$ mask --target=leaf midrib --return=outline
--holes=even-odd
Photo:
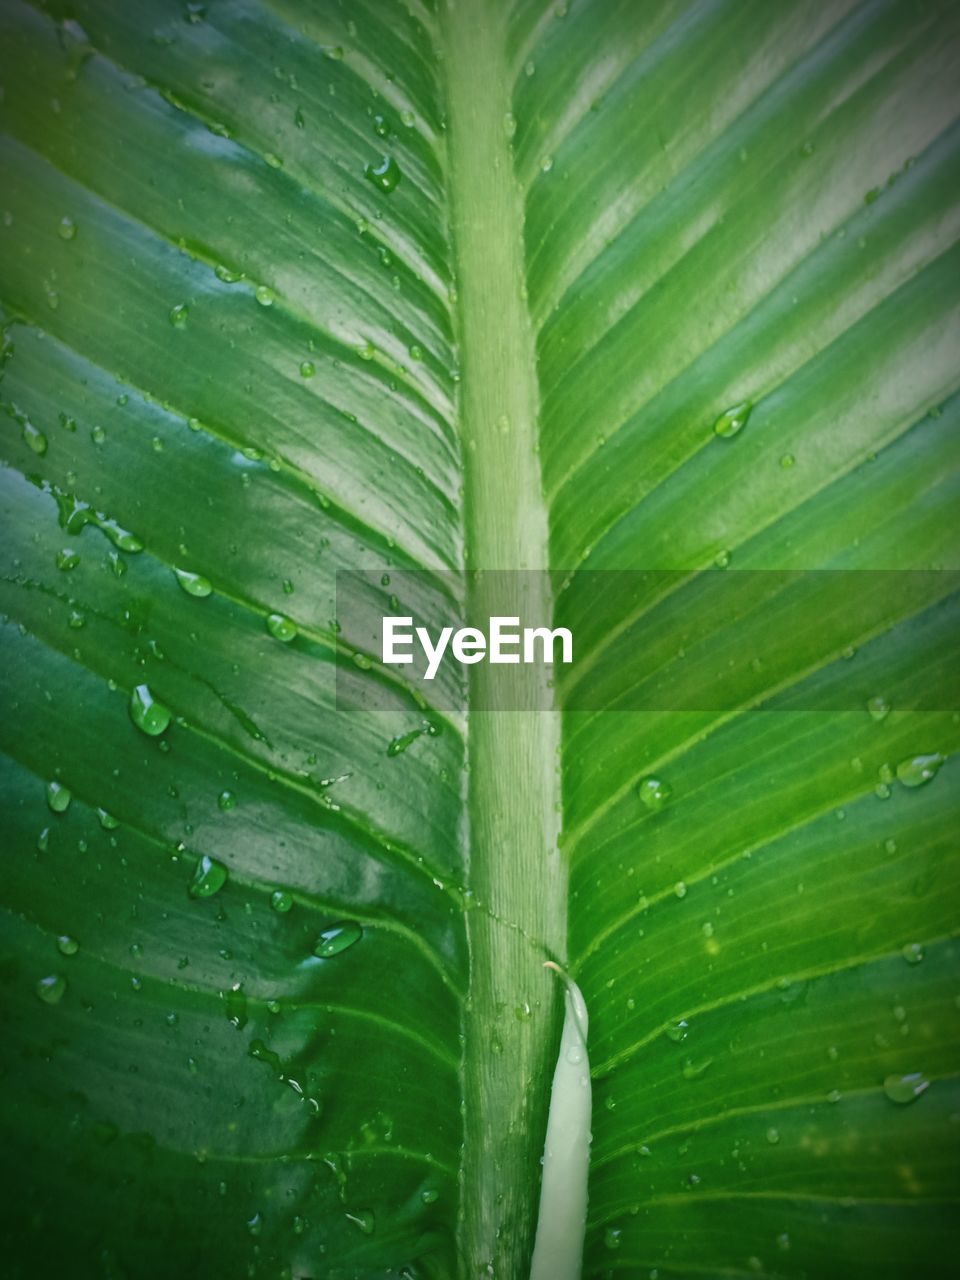
[[[521,1277],[529,1265],[544,1132],[552,1034],[558,1027],[555,993],[542,967],[546,955],[566,959],[566,872],[559,853],[558,715],[556,711],[472,712],[467,726],[470,890],[486,909],[466,914],[471,996],[463,1015],[464,1142],[460,1176],[461,1215],[457,1250],[464,1278],[485,1266],[494,1274]],[[552,616],[548,566],[548,524],[537,445],[539,401],[533,327],[524,296],[523,198],[514,170],[508,127],[512,93],[506,12],[477,0],[463,0],[446,10],[442,34],[448,119],[447,159],[457,291],[456,332],[461,354],[459,420],[464,462],[466,569],[527,571],[517,578],[517,603],[505,611]],[[487,663],[471,667],[470,695],[473,706],[481,704],[493,678]],[[476,616],[484,616],[484,583],[471,575],[467,595]],[[537,671],[526,667],[534,706],[544,706]]]

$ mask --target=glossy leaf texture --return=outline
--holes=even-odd
[[[955,5],[754,0],[532,3],[257,0],[7,0],[2,16],[3,571],[3,991],[4,1253],[11,1275],[522,1278],[528,1270],[560,1008],[543,959],[568,966],[589,1007],[594,1130],[585,1276],[939,1276],[955,1219],[958,1096],[956,706],[948,705],[958,604],[936,574],[879,577],[867,603],[844,573],[957,569],[957,93],[960,27]],[[530,713],[456,713],[418,700],[339,629],[335,570],[373,569],[370,612],[393,611],[391,575],[418,568],[415,606],[437,616],[465,591],[464,566],[555,570],[557,618],[572,624],[587,665],[557,687],[572,708],[585,679],[599,700],[563,714],[559,777],[530,755]],[[841,570],[829,595],[713,593],[740,570]],[[592,571],[675,571],[599,605]],[[658,678],[686,682],[683,709],[635,710],[630,700]],[[376,685],[387,712],[338,705],[339,679]],[[726,709],[704,712],[717,671],[750,673]],[[775,615],[791,639],[773,661],[763,643]],[[537,457],[542,489],[509,485]]]

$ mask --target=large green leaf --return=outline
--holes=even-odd
[[[957,567],[957,84],[960,13],[953,4],[743,0],[407,0],[5,1],[2,12],[3,402],[3,979],[4,1265],[11,1276],[525,1277],[529,1268],[561,994],[543,959],[567,963],[589,1006],[595,1125],[583,1270],[592,1277],[944,1275],[957,1199],[958,1053],[954,765],[956,596],[936,569]],[[570,711],[486,711],[489,667],[472,667],[470,713],[451,686],[425,706],[365,655],[337,610],[335,570],[373,570],[366,607],[390,612],[391,574],[433,616],[480,589],[462,568],[537,570],[524,588],[575,630],[579,663],[557,685]],[[375,708],[334,696],[340,683],[378,689]],[[736,570],[838,570],[781,578]]]

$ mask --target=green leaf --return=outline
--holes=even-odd
[[[586,1276],[941,1276],[957,1208],[956,748],[957,539],[957,7],[949,4],[733,1],[325,0],[10,0],[0,15],[3,365],[2,794],[7,855],[2,904],[4,1256],[10,1276],[526,1277],[529,1273],[563,997],[544,960],[564,965],[589,1008],[594,1127],[583,1269]],[[520,570],[524,605],[572,627],[578,657],[545,706],[542,670],[521,676],[529,710],[493,711],[490,667],[471,667],[468,703],[448,672],[424,701],[371,658],[359,620],[339,616],[336,570],[369,570],[363,617],[393,612],[392,593],[430,619],[487,599],[470,569]]]

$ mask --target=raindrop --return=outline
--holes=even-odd
[[[185,304],[181,303],[174,306],[169,313],[169,320],[172,326],[178,329],[185,329],[187,325],[189,316],[189,307]]]
[[[271,905],[274,910],[281,914],[285,914],[289,912],[293,905],[293,898],[291,894],[285,890],[277,889],[271,895]]]
[[[61,549],[56,556],[56,562],[57,568],[63,571],[68,571],[76,567],[80,562],[80,558],[79,554],[71,549]]]
[[[171,719],[171,712],[165,705],[156,700],[146,684],[141,684],[134,689],[131,695],[129,706],[130,717],[137,728],[149,736],[160,736],[167,728]]]
[[[903,1105],[913,1102],[929,1087],[930,1082],[920,1071],[902,1074],[891,1074],[885,1078],[883,1086],[884,1092],[889,1100],[895,1103]]]
[[[868,712],[874,721],[879,722],[885,719],[891,710],[890,704],[882,696],[878,695],[869,699],[866,704]]]
[[[46,454],[48,446],[47,436],[29,421],[24,421],[22,429],[22,438],[29,448],[38,456],[42,456]]]
[[[780,1143],[780,1134],[778,1129],[771,1126],[766,1131],[766,1139],[769,1144],[776,1145]]]
[[[193,878],[188,889],[189,895],[194,898],[209,898],[216,894],[224,885],[228,878],[228,870],[225,865],[207,855],[203,855],[199,860],[196,866]]]
[[[667,1027],[665,1033],[669,1039],[675,1043],[679,1043],[683,1041],[687,1038],[689,1031],[689,1025],[686,1020],[681,1019]]]
[[[60,953],[65,956],[73,956],[79,951],[79,944],[76,939],[69,935],[65,934],[58,937],[56,945]]]
[[[604,1245],[609,1250],[616,1250],[620,1248],[621,1244],[622,1230],[619,1228],[610,1227],[606,1229],[604,1236]]]
[[[720,438],[727,439],[734,437],[741,431],[748,421],[753,406],[751,401],[743,401],[729,408],[719,415],[713,425],[714,434]]]
[[[218,796],[217,803],[220,810],[226,812],[231,810],[236,807],[237,801],[235,794],[229,790],[224,789]]]
[[[102,828],[106,830],[114,830],[118,828],[120,824],[118,819],[112,816],[109,812],[102,808],[98,808],[97,811],[98,820]]]
[[[314,948],[314,955],[320,958],[329,958],[338,955],[356,943],[362,936],[362,928],[358,923],[350,921],[344,921],[331,926],[322,932]]]
[[[52,974],[41,979],[36,984],[35,991],[40,1000],[49,1005],[55,1005],[59,1003],[65,993],[67,986],[66,980],[62,975]]]
[[[366,165],[364,173],[367,179],[385,193],[389,194],[396,188],[401,179],[401,171],[395,159],[390,156],[384,156],[379,163]]]
[[[271,613],[266,620],[267,629],[275,638],[284,643],[290,643],[298,634],[296,624],[288,617],[279,613]]]
[[[908,788],[917,788],[933,780],[946,758],[939,753],[929,753],[915,756],[901,761],[896,768],[896,774],[899,781]]]
[[[924,957],[924,951],[922,945],[918,943],[909,943],[902,946],[901,953],[908,964],[915,965],[921,963]]]
[[[70,216],[66,215],[60,219],[58,227],[58,233],[61,238],[66,241],[72,241],[77,236],[77,227],[75,222]]]
[[[272,306],[275,300],[275,295],[272,289],[265,285],[258,285],[255,290],[255,298],[258,304],[264,307]]]
[[[363,1234],[368,1235],[374,1234],[375,1228],[375,1218],[374,1213],[370,1210],[362,1209],[352,1213],[346,1213],[347,1219],[355,1224]]]
[[[51,811],[59,814],[65,812],[69,806],[72,798],[72,792],[59,781],[53,780],[47,784],[46,793],[47,804]]]
[[[173,571],[180,586],[187,594],[200,598],[205,598],[212,594],[213,588],[209,580],[197,573],[176,568]]]
[[[299,368],[300,376],[306,379],[314,378],[316,371],[315,364],[311,361],[305,360],[300,363]]]
[[[671,795],[671,789],[665,782],[653,777],[646,777],[638,784],[638,795],[646,807],[654,813],[664,808]]]

